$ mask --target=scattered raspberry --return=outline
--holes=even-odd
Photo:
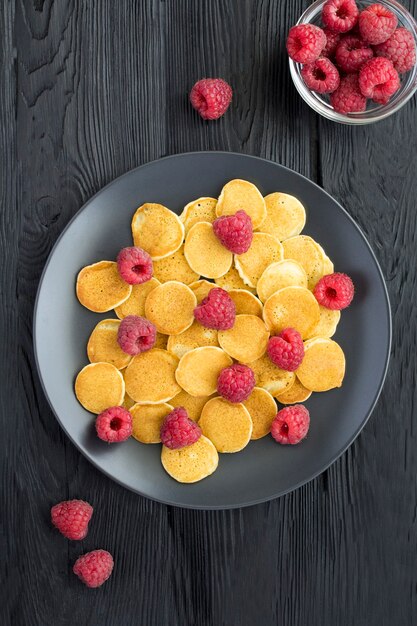
[[[129,438],[132,433],[132,417],[129,411],[121,406],[115,406],[107,409],[97,416],[95,424],[97,434],[100,439],[109,443],[124,441]]]
[[[117,339],[120,347],[124,352],[133,356],[150,349],[155,345],[156,339],[156,328],[150,321],[142,317],[133,315],[129,315],[122,320],[119,327]]]
[[[330,95],[330,102],[336,112],[343,113],[361,112],[366,110],[366,105],[367,101],[360,91],[358,77],[356,74],[350,74],[343,78],[342,78],[338,89]]]
[[[222,245],[235,254],[243,254],[248,250],[252,242],[253,236],[253,232],[252,221],[248,214],[243,210],[239,210],[234,215],[218,217],[213,223],[213,229],[215,234],[222,244]]]
[[[340,76],[338,71],[334,64],[329,59],[324,57],[321,57],[311,64],[307,64],[302,67],[301,74],[308,88],[319,93],[331,93],[337,89],[340,83]]]
[[[322,16],[322,20],[325,26],[335,32],[344,33],[352,29],[355,25],[359,16],[359,10],[354,0],[329,0],[323,5]]]
[[[227,110],[232,100],[232,89],[228,83],[222,79],[218,78],[206,78],[195,83],[190,93],[190,102],[204,120],[212,120],[220,118]]]
[[[80,540],[86,537],[88,530],[88,525],[93,513],[93,509],[91,505],[85,501],[73,499],[75,500],[64,501],[54,505],[51,509],[51,519],[52,523],[60,532],[65,537],[72,540]]]
[[[333,57],[340,40],[340,34],[331,30],[328,28],[324,28],[323,31],[326,36],[326,44],[324,48],[321,53],[321,56],[331,58]]]
[[[233,364],[233,365],[222,370],[218,378],[217,387],[218,393],[230,402],[236,403],[245,401],[250,395],[255,385],[255,378],[253,370],[248,366],[240,364]]]
[[[268,355],[272,362],[280,368],[287,371],[295,371],[300,365],[304,356],[304,346],[303,341],[299,332],[292,328],[286,328],[279,335],[271,337],[269,340],[267,350]]]
[[[145,251],[138,247],[126,247],[119,252],[117,259],[118,270],[121,277],[129,284],[141,284],[150,280],[153,272],[153,266],[151,256]]]
[[[376,3],[367,7],[360,13],[359,20],[359,30],[361,35],[364,40],[373,45],[376,45],[385,42],[394,32],[397,26],[397,17],[388,8],[381,4]]]
[[[347,73],[356,73],[366,61],[373,57],[374,53],[371,47],[358,36],[353,35],[349,35],[343,38],[342,38],[336,50],[335,59],[339,69]]]
[[[388,40],[378,45],[374,48],[376,56],[385,57],[392,61],[394,68],[400,73],[404,73],[410,70],[416,63],[416,49],[413,35],[406,28],[397,28]]]
[[[207,328],[211,328],[221,330],[226,330],[232,328],[235,322],[236,310],[235,305],[232,299],[226,291],[220,288],[212,288],[208,295],[194,310],[194,317],[199,323]]]
[[[342,273],[334,273],[325,276],[320,279],[314,289],[314,294],[319,304],[329,309],[336,310],[341,310],[349,306],[354,296],[354,286],[350,277]]]
[[[92,551],[81,556],[77,559],[73,567],[73,571],[87,587],[96,588],[102,585],[110,576],[112,572],[114,564],[113,557],[108,551],[99,549]]]
[[[293,61],[301,63],[311,63],[317,59],[326,44],[326,37],[322,29],[312,24],[300,24],[291,28],[288,35],[286,45],[288,54]]]
[[[161,429],[161,440],[164,445],[171,449],[176,449],[188,446],[196,442],[201,437],[201,429],[194,421],[189,418],[186,409],[182,407],[178,407],[166,416]]]
[[[271,425],[271,435],[277,442],[284,445],[289,444],[293,445],[298,443],[305,438],[308,432],[310,423],[310,418],[309,411],[302,405],[297,405],[287,406],[278,412]]]
[[[363,95],[370,98],[384,105],[389,99],[400,87],[400,81],[398,73],[389,59],[382,57],[374,57],[365,63],[362,67],[359,73],[359,87]]]

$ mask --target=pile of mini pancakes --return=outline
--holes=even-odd
[[[82,305],[98,314],[113,310],[117,317],[100,321],[92,332],[87,345],[88,364],[76,377],[75,394],[85,410],[98,414],[111,406],[124,405],[133,417],[133,437],[143,444],[160,444],[160,429],[166,415],[175,407],[183,406],[191,419],[199,423],[203,434],[199,440],[190,446],[175,450],[162,447],[162,463],[167,472],[179,482],[195,482],[211,474],[218,467],[218,453],[233,453],[242,450],[251,440],[267,436],[280,404],[285,405],[307,401],[312,392],[322,392],[341,386],[345,371],[345,358],[341,348],[333,339],[341,312],[320,307],[311,291],[321,277],[334,271],[333,264],[321,246],[309,236],[301,235],[306,221],[306,212],[299,200],[290,195],[278,192],[263,196],[253,183],[237,179],[226,183],[218,199],[206,197],[189,202],[180,216],[160,204],[147,203],[138,208],[132,219],[133,243],[148,252],[153,260],[153,277],[146,283],[131,286],[122,280],[114,261],[101,261],[82,269],[77,278],[77,296]],[[227,290],[236,305],[236,322],[231,330],[221,331],[205,328],[194,319],[193,311],[215,285]],[[212,222],[219,216],[230,215],[242,209],[251,217],[255,233],[251,246],[245,254],[234,255],[222,245],[213,232]],[[305,357],[297,372],[284,371],[272,363],[266,353],[268,338],[289,327],[298,329],[305,343]],[[155,347],[134,357],[123,352],[116,340],[120,321],[128,315],[143,316],[152,322],[158,331]],[[234,362],[248,364],[255,372],[256,386],[248,400],[242,403],[231,403],[216,395],[217,379],[221,371]]]

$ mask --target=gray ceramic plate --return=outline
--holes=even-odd
[[[391,335],[390,308],[383,276],[373,253],[361,231],[339,204],[320,188],[306,178],[273,162],[234,153],[208,152],[172,156],[135,169],[113,182],[95,196],[80,210],[61,235],[50,256],[40,282],[34,321],[35,350],[40,377],[48,400],[58,420],[72,441],[91,462],[110,477],[136,492],[159,501],[184,507],[209,509],[240,507],[275,498],[301,485],[326,469],[351,444],[368,419],[381,391],[389,358]],[[134,210],[145,201],[159,202],[179,213],[187,202],[201,196],[217,196],[225,182],[234,178],[248,179],[257,185],[263,194],[279,190],[297,196],[307,209],[307,223],[305,232],[318,240],[335,263],[336,270],[348,273],[356,284],[356,296],[349,310],[344,312],[335,337],[346,353],[347,373],[342,389],[315,395],[306,403],[312,416],[309,437],[298,446],[280,446],[269,437],[250,443],[241,453],[220,455],[219,469],[210,477],[194,485],[181,485],[169,477],[160,464],[160,445],[143,445],[133,440],[117,445],[106,445],[94,435],[93,417],[79,405],[73,392],[74,376],[87,363],[86,343],[95,324],[110,314],[99,316],[84,309],[77,301],[74,290],[76,275],[82,266],[104,259],[114,259],[121,247],[131,245],[130,221]]]

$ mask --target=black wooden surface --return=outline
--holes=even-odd
[[[1,89],[0,97],[1,411],[1,446],[0,623],[6,626],[159,625],[409,626],[417,623],[417,532],[416,323],[417,303],[416,266],[417,129],[416,98],[390,120],[363,128],[342,127],[319,118],[300,100],[291,83],[284,48],[284,35],[308,2],[290,0],[2,0],[0,11]],[[40,389],[33,358],[31,323],[37,284],[48,253],[63,227],[88,198],[116,176],[146,161],[177,152],[209,149],[232,150],[265,157],[287,165],[315,180],[343,204],[367,234],[387,278],[394,318],[394,337],[391,366],[383,394],[374,415],[352,447],[323,475],[295,492],[270,503],[237,511],[195,512],[160,505],[130,493],[100,474],[82,457],[61,431]],[[229,80],[236,94],[230,112],[217,123],[203,123],[188,106],[187,93],[195,79],[214,74]],[[51,530],[48,519],[50,505],[68,497],[84,497],[97,508],[89,535],[82,543],[70,542]],[[98,547],[108,548],[116,558],[115,574],[100,590],[87,590],[70,572],[78,553]],[[417,16],[417,0],[404,0],[407,7]]]

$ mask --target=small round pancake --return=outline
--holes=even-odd
[[[220,345],[227,354],[243,363],[250,363],[261,357],[265,353],[267,346],[269,337],[269,333],[262,319],[254,315],[237,315],[235,319],[235,324],[231,329],[218,332],[218,340]]]
[[[158,260],[171,255],[182,246],[184,235],[184,226],[178,216],[170,210],[162,205],[154,203],[145,203],[135,211],[132,221],[132,233],[135,246],[141,247],[149,253],[153,260]]]
[[[113,364],[118,369],[123,369],[128,365],[132,357],[121,349],[117,340],[118,331],[120,324],[120,320],[111,319],[107,319],[99,322],[91,333],[87,346],[87,352],[88,358],[91,363],[106,362]]]
[[[120,276],[117,267],[117,263],[109,261],[102,261],[85,267],[79,273],[77,278],[76,289],[77,298],[83,306],[92,311],[98,313],[106,312],[117,307],[130,297],[132,286],[125,282]]]
[[[209,399],[207,396],[197,397],[192,396],[185,391],[183,390],[171,400],[170,403],[173,407],[181,407],[185,408],[188,414],[189,418],[196,422],[199,420],[202,410],[204,406]]]
[[[155,343],[154,348],[167,349],[168,335],[157,332],[156,335],[156,339]]]
[[[301,383],[297,377],[296,377],[293,385],[286,391],[276,396],[277,401],[282,404],[287,405],[292,404],[301,403],[305,401],[311,396],[312,392],[304,387]]]
[[[199,347],[188,352],[181,358],[175,374],[177,382],[183,389],[193,396],[199,397],[212,395],[217,389],[217,380],[221,371],[232,364],[232,359],[221,348],[209,346]]]
[[[243,404],[247,409],[252,419],[253,427],[251,439],[256,440],[265,436],[270,432],[271,424],[277,413],[277,406],[275,401],[271,394],[266,390],[260,387],[255,387],[247,400]]]
[[[278,262],[283,259],[283,248],[281,243],[274,237],[265,233],[254,233],[252,243],[249,249],[246,253],[239,255],[235,255],[235,265],[244,283],[252,287],[256,287],[259,279],[266,268],[272,263]]]
[[[183,222],[185,229],[186,234],[195,223],[203,221],[211,223],[216,219],[216,211],[217,199],[209,197],[202,197],[189,203],[185,206],[181,215],[179,219]]]
[[[212,282],[210,282],[204,279],[202,279],[190,284],[189,286],[196,296],[197,300],[197,304],[200,304],[204,298],[206,298],[211,289],[213,289],[216,285]]]
[[[303,361],[297,371],[297,375],[303,386],[312,391],[323,392],[341,386],[345,373],[345,357],[342,348],[334,341],[328,338],[315,338],[305,342],[305,353]]]
[[[198,423],[204,435],[212,441],[218,452],[225,453],[233,453],[242,450],[249,442],[252,434],[253,426],[249,412],[242,403],[231,403],[220,397],[216,397],[209,400],[203,408],[200,419]]]
[[[328,338],[332,337],[335,333],[339,322],[341,318],[341,312],[338,310],[331,310],[319,305],[320,314],[320,318],[318,323],[309,336],[307,337],[308,339],[318,337]]]
[[[145,283],[132,285],[132,289],[131,294],[128,299],[119,306],[115,308],[115,313],[119,319],[123,319],[129,315],[145,316],[145,302],[147,297],[152,290],[160,284],[159,280],[153,277]]]
[[[283,288],[290,286],[298,286],[307,288],[308,284],[306,272],[300,264],[293,260],[289,259],[285,259],[270,265],[265,269],[257,283],[257,290],[259,298],[264,302],[275,292]]]
[[[319,306],[313,294],[306,288],[292,286],[294,287],[287,287],[276,292],[265,301],[263,312],[263,318],[268,329],[274,334],[279,334],[283,329],[291,327],[296,329],[301,335],[303,339],[307,338],[311,333],[319,322],[320,316]]]
[[[177,280],[186,284],[192,283],[199,279],[199,275],[191,269],[184,255],[184,246],[181,246],[174,254],[153,263],[153,275],[162,283],[173,280]]]
[[[246,289],[233,289],[228,292],[235,304],[236,310],[236,315],[245,314],[254,315],[262,318],[262,304],[258,298]]]
[[[194,309],[197,305],[197,300],[195,294],[185,285],[177,281],[169,281],[158,286],[149,293],[145,303],[145,314],[147,319],[154,324],[157,330],[162,333],[170,335],[180,334],[190,327],[194,320]]]
[[[298,199],[291,195],[279,192],[269,194],[265,197],[265,201],[267,212],[267,217],[259,230],[270,234],[276,237],[281,241],[300,234],[304,227],[306,222],[306,213],[304,207]]]
[[[135,406],[135,402],[126,392],[124,398],[122,405],[125,409],[129,411],[131,407]]]
[[[109,363],[94,363],[86,366],[81,370],[77,376],[75,383],[75,393],[78,400],[85,409],[93,413],[98,414],[110,407],[122,405],[125,394],[125,384],[122,373],[113,365]]]
[[[230,268],[232,264],[233,256],[231,252],[224,247],[214,233],[212,225],[207,222],[198,222],[188,232],[185,240],[184,251],[186,259],[191,268],[199,275],[209,278],[218,278],[226,273]]]
[[[178,358],[169,352],[158,348],[153,348],[134,357],[125,371],[124,375],[127,393],[136,403],[143,404],[157,404],[170,401],[177,394],[182,391],[175,379],[175,373],[178,363]]]
[[[323,260],[323,276],[334,273],[334,265],[330,258],[326,255],[324,255]]]
[[[219,197],[216,208],[216,216],[234,215],[238,210],[243,210],[251,217],[253,228],[255,229],[259,228],[265,220],[267,216],[267,212],[264,198],[256,186],[248,181],[239,179],[234,179],[227,183],[223,188]]]
[[[274,397],[290,388],[294,383],[296,377],[294,373],[280,369],[273,363],[266,354],[249,365],[255,374],[256,386],[264,388]]]
[[[135,404],[130,410],[132,417],[132,436],[141,443],[150,444],[161,442],[160,431],[165,418],[174,408],[170,404],[163,403],[159,404]]]
[[[298,262],[304,269],[307,275],[308,283],[308,288],[312,290],[318,281],[323,275],[323,255],[322,251],[311,237],[300,235],[283,241],[284,257],[287,259],[292,259]]]
[[[234,289],[244,289],[256,294],[256,289],[245,284],[239,274],[236,268],[232,266],[227,273],[223,276],[219,278],[215,279],[216,286],[220,287],[227,291]]]
[[[218,339],[218,334],[217,330],[204,327],[196,321],[189,327],[189,328],[179,335],[173,335],[168,338],[167,349],[180,358],[187,352],[193,349],[204,346],[219,346]]]
[[[210,475],[217,469],[218,463],[218,454],[216,449],[212,442],[202,435],[194,444],[178,449],[170,449],[162,445],[161,460],[162,464],[167,473],[174,479],[181,483],[195,483],[205,478]]]

